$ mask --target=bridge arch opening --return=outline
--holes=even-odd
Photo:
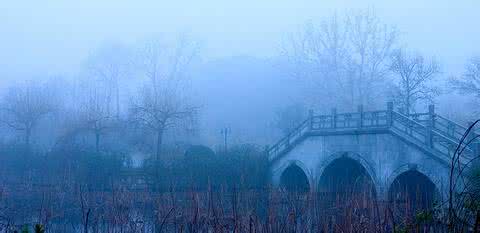
[[[305,193],[310,191],[310,184],[308,178],[306,174],[301,167],[294,163],[292,163],[282,172],[280,180],[281,186],[290,192],[294,192]]]
[[[435,202],[440,199],[439,191],[431,179],[419,171],[413,169],[402,173],[395,178],[389,188],[388,195],[389,202],[394,205],[394,208],[399,210],[403,214],[413,215],[421,211],[430,210],[432,209]]]
[[[327,201],[331,204],[341,205],[346,204],[346,201],[355,200],[360,201],[357,203],[362,203],[363,208],[368,208],[368,205],[372,204],[376,196],[375,188],[373,180],[364,166],[358,161],[347,156],[343,156],[334,160],[324,169],[319,181],[319,188],[318,186],[319,195],[323,200]]]

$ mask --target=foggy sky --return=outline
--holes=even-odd
[[[342,14],[347,10],[374,8],[379,17],[389,24],[396,25],[401,33],[401,42],[410,48],[419,50],[429,56],[436,56],[444,65],[444,73],[460,72],[467,58],[475,54],[480,54],[480,34],[479,21],[480,1],[476,0],[393,0],[389,1],[381,0],[299,0],[295,1],[269,0],[215,1],[211,0],[197,1],[143,1],[111,0],[53,1],[16,1],[0,0],[0,85],[4,85],[12,80],[22,78],[39,78],[51,75],[75,73],[82,61],[94,49],[104,43],[115,41],[133,43],[146,37],[161,35],[168,35],[184,32],[201,41],[203,46],[202,55],[205,59],[241,55],[268,57],[277,55],[281,47],[281,41],[289,33],[293,32],[308,20],[315,22],[336,12]]]

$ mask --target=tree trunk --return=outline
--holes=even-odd
[[[159,129],[157,132],[157,138],[156,153],[156,157],[157,163],[160,159],[160,158],[162,146],[163,133],[164,131],[163,129]]]
[[[164,129],[159,129],[157,132],[157,141],[155,159],[155,166],[154,170],[155,172],[156,188],[157,192],[161,187],[160,174],[159,168],[160,170],[160,159],[162,147],[162,142]]]

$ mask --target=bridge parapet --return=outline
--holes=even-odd
[[[388,132],[410,141],[425,150],[448,162],[453,153],[467,130],[467,128],[435,113],[433,105],[429,106],[429,110],[427,113],[403,114],[393,110],[393,104],[389,102],[386,110],[372,111],[363,111],[363,107],[359,106],[357,112],[345,113],[337,113],[336,109],[332,110],[331,114],[325,115],[314,115],[311,110],[308,118],[292,131],[274,145],[268,149],[269,159],[272,161],[286,153],[306,137],[317,135],[333,135],[341,133],[350,134],[375,133],[383,133]],[[472,131],[469,136],[473,146],[468,147],[464,150],[463,157],[467,159],[471,158],[480,151],[480,140],[476,137],[479,135]]]

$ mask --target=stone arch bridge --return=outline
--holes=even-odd
[[[328,172],[343,167],[341,163],[336,166],[331,165],[343,161],[349,161],[371,178],[377,198],[383,200],[388,199],[388,195],[393,183],[402,178],[412,181],[419,181],[423,178],[426,183],[419,183],[424,186],[428,183],[433,184],[437,193],[443,198],[448,187],[449,167],[450,159],[467,128],[445,118],[435,113],[433,105],[429,106],[428,112],[406,115],[394,110],[392,103],[387,103],[387,110],[375,111],[364,111],[360,105],[357,112],[349,113],[337,113],[335,109],[328,115],[315,115],[311,111],[308,118],[289,134],[273,146],[268,148],[269,159],[271,163],[271,177],[274,185],[281,185],[285,182],[287,173],[294,171],[300,172],[304,182],[309,190],[319,190],[323,189],[321,180]],[[462,162],[478,153],[478,146],[467,148],[463,154]],[[416,174],[416,176],[405,176],[408,174]]]

